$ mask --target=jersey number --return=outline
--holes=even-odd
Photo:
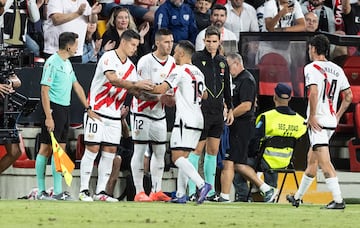
[[[96,133],[97,131],[98,126],[97,123],[89,123],[89,129],[88,127],[89,133]]]
[[[326,102],[326,98],[332,101],[334,99],[334,95],[336,90],[337,84],[337,80],[332,80],[331,85],[326,78],[325,80],[324,78],[324,89],[322,97],[323,103]]]
[[[198,97],[202,97],[202,93],[204,92],[202,92],[204,87],[203,82],[198,82],[195,80],[192,81],[192,82],[194,90],[194,101],[193,101],[195,105],[197,103],[197,99]]]
[[[135,129],[141,130],[142,128],[143,130],[142,126],[144,122],[142,121],[144,120],[135,120]]]

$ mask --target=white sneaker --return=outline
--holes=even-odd
[[[79,195],[79,199],[80,201],[89,202],[93,202],[93,199],[90,195],[89,190],[84,190],[80,192]]]
[[[113,202],[118,202],[118,199],[112,197],[108,195],[103,191],[98,194],[94,194],[93,199],[94,201],[98,201]]]

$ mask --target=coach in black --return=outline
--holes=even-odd
[[[274,199],[277,193],[277,189],[271,187],[262,181],[256,174],[253,168],[248,165],[247,166],[248,148],[250,140],[254,135],[255,128],[254,123],[254,110],[256,95],[256,82],[252,74],[244,68],[242,57],[236,53],[227,54],[227,61],[233,81],[233,103],[234,105],[233,114],[235,118],[234,122],[229,128],[230,131],[229,136],[230,149],[226,151],[225,159],[223,162],[224,167],[221,174],[221,193],[218,199],[219,202],[225,202],[230,200],[230,190],[234,176],[234,171],[238,172],[245,178],[254,183],[260,190],[263,193],[265,202],[273,202]]]
[[[204,118],[204,129],[197,147],[194,152],[190,153],[189,159],[196,169],[198,168],[198,163],[200,155],[206,144],[204,162],[204,173],[205,181],[213,186],[213,188],[208,194],[208,200],[212,201],[216,197],[214,189],[217,160],[217,154],[219,149],[220,137],[223,131],[224,123],[224,117],[223,113],[224,109],[224,100],[229,112],[225,115],[227,125],[231,125],[233,121],[232,104],[229,69],[225,57],[219,54],[220,38],[220,32],[216,26],[210,26],[206,29],[204,41],[205,45],[204,50],[195,53],[192,57],[192,63],[199,68],[204,75],[208,94],[208,99],[203,101],[202,106],[201,105]],[[189,182],[189,193],[191,200],[195,199],[191,196],[195,194],[195,185]]]

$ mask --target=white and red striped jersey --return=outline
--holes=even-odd
[[[175,122],[180,119],[186,123],[188,127],[203,128],[203,118],[201,108],[201,102],[202,96],[206,88],[203,74],[196,66],[188,64],[184,64],[176,67],[173,71],[165,80],[172,88],[178,87],[175,94],[176,104],[176,118]]]
[[[157,84],[161,84],[170,73],[176,66],[174,58],[169,55],[166,61],[161,61],[155,57],[153,53],[150,53],[142,57],[141,57],[137,64],[137,71],[140,79],[150,79],[153,83]],[[163,118],[165,115],[164,107],[160,101],[144,101],[140,99],[137,99],[134,97],[131,111],[134,113],[141,113],[150,117],[155,118]]]
[[[120,118],[120,109],[124,102],[127,94],[127,90],[123,88],[116,87],[111,84],[105,75],[105,72],[110,71],[115,71],[118,78],[123,79],[121,80],[137,81],[137,77],[136,70],[135,66],[128,57],[125,62],[122,62],[114,50],[104,53],[100,59],[97,65],[94,77],[93,77],[88,98],[89,104],[95,112],[108,116],[116,118]]]
[[[337,122],[336,115],[338,99],[341,91],[348,89],[350,86],[347,78],[342,68],[335,64],[329,61],[315,61],[305,66],[304,70],[305,78],[305,86],[316,85],[318,90],[318,101],[316,109],[316,117],[319,123],[323,127],[330,128],[334,128],[337,126]],[[307,110],[307,117],[309,117],[310,111],[310,105],[308,105]]]

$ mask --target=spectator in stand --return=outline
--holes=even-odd
[[[276,31],[295,32],[301,32],[305,31],[305,23],[304,16],[302,12],[301,7],[298,1],[294,0],[270,0],[265,3],[264,8],[264,16],[265,20],[266,30],[270,32]]]
[[[30,20],[28,21],[27,26],[26,43],[26,47],[32,52],[33,52],[35,57],[43,56],[44,42],[43,25],[43,21],[45,17],[46,11],[43,10],[47,7],[43,7],[47,4],[48,0],[37,0],[36,2],[38,10],[39,10],[40,19],[35,22],[33,22]]]
[[[120,7],[115,8],[108,21],[107,25],[107,29],[103,35],[102,38],[101,51],[100,56],[103,52],[116,49],[119,46],[121,34],[128,29],[131,29],[137,32],[136,24],[135,24],[132,16],[127,8]],[[136,64],[137,57],[149,53],[151,50],[150,45],[146,41],[145,37],[149,30],[150,26],[148,22],[146,22],[140,31],[139,36],[140,34],[140,43],[136,55],[131,57],[131,60]]]
[[[44,30],[45,45],[44,46],[44,57],[46,58],[55,53],[58,49],[58,42],[59,34],[63,32],[73,32],[79,35],[78,41],[79,43],[78,48],[74,56],[70,57],[70,61],[80,63],[82,62],[83,49],[87,28],[87,22],[97,23],[97,15],[101,10],[101,6],[99,3],[95,3],[91,8],[87,0],[64,0],[60,1],[56,0],[49,0],[47,7],[47,20],[45,21],[43,26]]]
[[[26,44],[27,25],[28,21],[35,22],[40,20],[40,16],[38,7],[35,0],[23,1],[8,0],[4,5],[3,10],[4,10],[3,17],[4,29],[3,38],[4,43],[10,46],[22,46]]]
[[[211,15],[210,18],[211,24],[219,29],[221,35],[220,39],[220,43],[225,40],[235,40],[236,42],[237,38],[236,35],[231,31],[228,29],[224,27],[225,22],[227,18],[227,10],[225,6],[217,4],[216,4],[212,7],[211,11]],[[195,45],[196,51],[200,51],[204,49],[205,47],[204,38],[205,40],[205,33],[206,29],[205,29],[201,31],[200,31],[196,38],[196,43]]]
[[[304,17],[305,17],[305,31],[308,32],[316,32],[318,30],[319,20],[318,16],[313,12],[309,12],[307,13],[306,13]]]
[[[194,13],[198,31],[200,31],[207,28],[211,23],[210,18],[210,9],[212,4],[212,0],[197,0],[195,4],[195,9]]]
[[[198,31],[193,11],[192,10],[189,5],[184,3],[184,0],[166,0],[163,4],[159,6],[155,13],[154,30],[154,34],[161,28],[166,28],[172,31],[174,39],[174,45],[181,40],[188,40],[194,44]]]
[[[98,54],[100,50],[102,41],[103,40],[99,38],[99,36],[97,32],[97,24],[95,23],[91,23],[89,22],[87,26],[87,30],[85,40],[82,58],[82,63],[96,63],[98,59]]]
[[[264,15],[265,2],[269,0],[265,0],[263,4],[259,5],[256,9],[258,23],[259,27],[259,31],[264,32],[268,31],[266,29]]]
[[[360,35],[360,1],[358,0],[357,3],[350,4],[350,0],[342,0],[343,18],[344,23],[345,27],[345,33],[348,35]],[[359,48],[358,46],[357,51],[352,48],[349,49],[351,55],[356,54],[356,55],[360,55],[360,46]]]
[[[126,7],[135,18],[137,22],[140,21],[146,21],[152,23],[154,20],[154,11],[150,10],[139,5],[140,4],[152,5],[154,6],[158,3],[154,0],[140,0],[136,1],[132,0],[100,0],[99,2],[101,3],[103,7],[100,15],[106,18],[109,18],[112,12],[115,7]]]
[[[331,33],[335,33],[335,17],[332,9],[324,5],[324,0],[310,0],[303,2],[301,5],[303,14],[305,14],[309,12],[314,12],[317,16],[319,21],[318,25],[318,29],[319,31],[323,31]]]
[[[256,11],[253,6],[249,5],[249,4],[244,2],[244,0],[229,0],[225,6],[228,12],[226,20],[224,26],[226,28],[233,32],[236,36],[239,42],[240,32],[258,32],[259,28]]]

